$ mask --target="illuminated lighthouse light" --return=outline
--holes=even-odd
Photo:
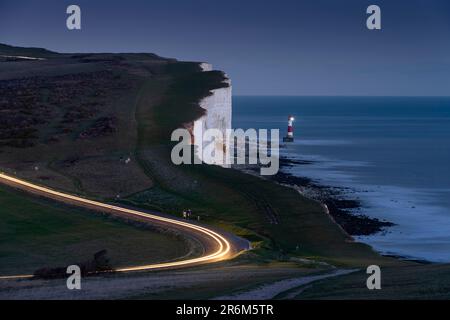
[[[293,123],[295,119],[291,114],[288,118],[288,124],[287,137],[286,135],[283,139],[283,142],[294,142],[293,127]]]

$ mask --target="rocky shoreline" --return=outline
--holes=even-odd
[[[362,214],[356,214],[355,211],[361,208],[361,203],[355,199],[349,199],[343,195],[343,189],[319,184],[308,178],[295,176],[283,170],[285,168],[311,164],[310,161],[295,160],[284,157],[280,158],[280,171],[275,175],[270,178],[278,183],[294,186],[301,193],[307,197],[322,203],[328,208],[329,213],[334,219],[349,235],[356,236],[363,236],[372,235],[381,232],[394,225],[392,222],[372,218]]]
[[[315,162],[308,160],[292,159],[285,156],[280,156],[279,161],[279,169],[278,173],[272,176],[264,176],[263,178],[294,188],[300,193],[308,198],[319,202],[323,204],[330,215],[341,228],[350,236],[365,236],[372,235],[386,231],[386,229],[395,225],[394,223],[388,221],[370,217],[364,214],[359,214],[358,211],[362,211],[362,205],[358,199],[352,199],[348,197],[349,188],[341,187],[336,187],[320,184],[309,178],[294,175],[288,172],[284,169],[306,165],[310,165]],[[261,165],[235,165],[234,168],[247,173],[262,177],[259,173],[261,168]],[[238,150],[234,149],[235,155]],[[248,145],[245,150],[248,150]]]

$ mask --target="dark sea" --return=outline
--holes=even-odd
[[[360,212],[371,217],[387,220],[396,224],[385,232],[370,236],[357,237],[358,240],[369,244],[382,253],[438,262],[450,262],[450,98],[430,97],[238,97],[233,99],[233,128],[255,128],[280,129],[280,136],[286,135],[287,119],[290,114],[295,115],[294,132],[296,141],[281,148],[281,155],[300,160],[312,160],[311,164],[285,169],[298,176],[311,178],[319,183],[335,187],[342,187],[346,198],[360,200],[362,205]]]

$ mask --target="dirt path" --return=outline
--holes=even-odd
[[[348,270],[343,269],[337,270],[331,273],[313,276],[307,276],[298,278],[294,278],[280,281],[270,284],[266,285],[244,292],[233,295],[227,296],[221,296],[213,299],[216,300],[267,300],[275,298],[278,295],[289,290],[320,280],[328,278],[333,277],[344,275],[358,271],[357,269],[352,269]]]

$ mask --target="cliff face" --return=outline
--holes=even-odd
[[[231,129],[232,115],[232,91],[231,80],[227,78],[225,81],[229,86],[228,87],[211,90],[211,94],[203,99],[200,103],[200,107],[206,110],[205,115],[195,121],[193,125],[193,133],[194,143],[198,149],[200,159],[209,164],[223,165],[223,162],[216,162],[213,158],[208,156],[211,152],[205,152],[205,156],[203,158],[201,153],[210,142],[204,142],[202,138],[205,131],[209,129],[217,129],[221,131],[223,138],[227,136],[225,134],[227,129]],[[217,139],[214,145],[214,151],[219,152],[226,152],[228,147],[223,139]],[[204,72],[212,71],[212,66],[203,62],[200,66]]]

